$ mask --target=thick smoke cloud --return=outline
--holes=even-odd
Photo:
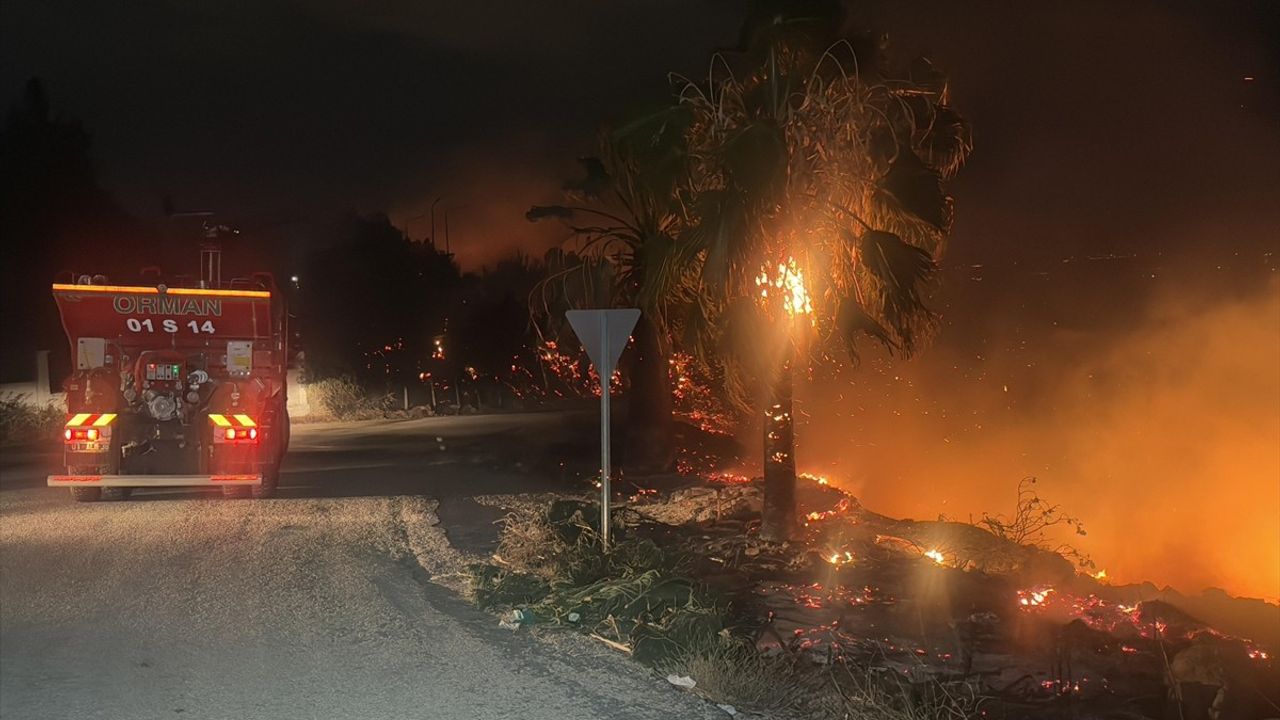
[[[1038,476],[1041,496],[1084,520],[1089,536],[1069,539],[1119,581],[1151,580],[1194,591],[1211,585],[1254,597],[1280,598],[1280,282],[1272,275],[1244,292],[1189,290],[1186,284],[1162,285],[1124,321],[1108,328],[1106,319],[1020,331],[1011,325],[990,334],[979,351],[949,328],[932,351],[920,361],[890,366],[879,363],[840,382],[811,384],[802,391],[801,467],[829,474],[875,509],[921,518],[944,514],[959,521],[1013,509],[1016,483],[1024,476]],[[1054,284],[1061,290],[1087,292],[1091,283],[1069,276]]]

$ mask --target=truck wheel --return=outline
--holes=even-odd
[[[288,413],[287,408],[281,410],[280,419],[280,429],[279,433],[281,438],[280,445],[280,456],[282,457],[287,452],[291,437],[291,425]]]
[[[279,477],[279,464],[267,468],[264,472],[261,485],[257,486],[251,486],[249,489],[252,496],[257,499],[269,498],[274,495],[278,485]]]
[[[95,502],[101,499],[101,488],[95,487],[70,487],[71,494],[75,502]]]

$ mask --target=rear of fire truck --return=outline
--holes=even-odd
[[[64,383],[69,417],[62,432],[66,472],[48,477],[49,486],[68,487],[77,502],[127,498],[134,487],[218,487],[229,497],[265,497],[274,493],[289,437],[286,386],[286,311],[270,275],[258,274],[220,287],[201,282],[192,287],[170,287],[163,284],[113,285],[87,275],[70,284],[52,285],[73,358],[73,372]]]

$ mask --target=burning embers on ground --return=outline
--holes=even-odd
[[[791,654],[817,666],[843,663],[911,684],[942,686],[991,700],[982,706],[987,717],[1082,716],[1217,718],[1274,717],[1280,693],[1280,670],[1273,656],[1280,637],[1280,607],[1225,597],[1188,598],[1147,586],[1112,587],[1103,583],[1105,572],[1086,572],[1057,554],[1003,540],[973,525],[952,522],[899,520],[875,514],[815,475],[802,480],[803,537],[785,546],[758,542],[752,532],[760,488],[746,477],[723,472],[705,485],[659,497],[645,496],[634,509],[653,520],[680,527],[674,531],[705,564],[707,582],[733,593],[764,654]],[[1188,610],[1233,627],[1213,627]]]

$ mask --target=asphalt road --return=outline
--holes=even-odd
[[[463,551],[483,552],[493,539],[495,511],[470,500],[474,495],[555,488],[560,456],[591,444],[590,424],[575,416],[536,414],[432,419],[394,423],[297,426],[277,500],[225,500],[209,493],[148,491],[124,503],[73,504],[66,490],[43,487],[44,476],[58,460],[55,451],[0,451],[0,715],[6,720],[112,718],[344,719],[415,718],[724,718],[722,711],[676,689],[612,651],[573,635],[541,639],[500,629],[492,617],[475,610],[436,581],[459,570]]]

